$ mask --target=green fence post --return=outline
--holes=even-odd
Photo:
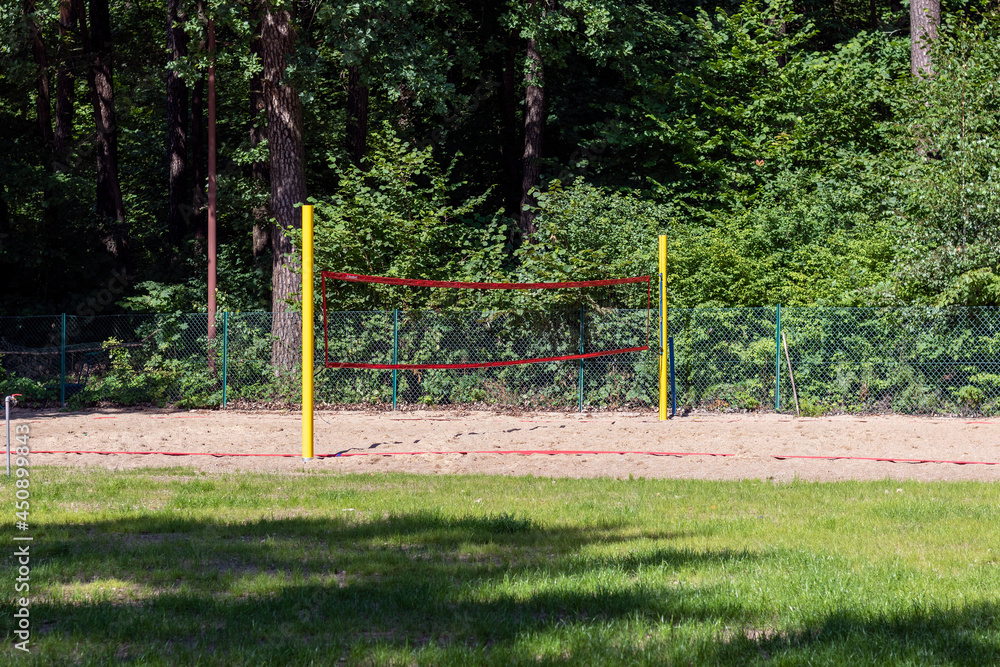
[[[394,309],[393,351],[392,364],[398,364],[398,317],[399,309]],[[393,391],[392,395],[393,407],[393,411],[395,411],[397,407],[398,370],[393,368]]]
[[[781,348],[780,344],[781,336],[781,307],[779,302],[776,309],[775,366],[775,411],[780,413],[780,358]]]
[[[581,357],[579,361],[579,412],[583,412],[584,388],[584,361]],[[585,347],[584,338],[585,305],[581,304],[580,313],[580,331],[579,354],[584,354]]]
[[[66,315],[64,312],[61,317],[61,401],[62,407],[66,408],[66,322]]]
[[[225,408],[227,403],[227,378],[228,356],[228,310],[223,313],[223,376],[222,399],[222,407]]]

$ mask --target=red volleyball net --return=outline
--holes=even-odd
[[[649,276],[568,282],[502,283],[423,280],[322,271],[323,318],[325,367],[340,368],[421,371],[433,369],[478,369],[579,360],[646,351],[649,347],[651,293]]]

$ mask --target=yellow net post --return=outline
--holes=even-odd
[[[313,205],[302,205],[302,212],[302,422],[302,458],[307,461],[314,458],[313,416],[314,386],[314,319],[313,294]]]
[[[659,420],[668,420],[669,391],[668,372],[669,368],[668,353],[667,301],[666,288],[667,235],[659,235],[658,239],[659,295],[660,342],[659,357]]]

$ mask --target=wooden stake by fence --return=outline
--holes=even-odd
[[[782,343],[789,373],[790,379],[796,411],[796,415],[800,417],[800,410],[796,387],[786,340],[784,332],[781,332]]]

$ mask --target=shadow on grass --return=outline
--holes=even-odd
[[[896,615],[864,615],[860,613],[840,612],[831,613],[802,629],[792,632],[775,632],[764,629],[745,627],[731,639],[720,642],[710,654],[710,663],[733,664],[751,660],[768,661],[779,657],[787,664],[808,664],[967,665],[980,667],[1000,664],[1000,642],[996,639],[1000,628],[1000,603],[976,603],[957,609],[914,610]]]
[[[494,515],[454,518],[424,511],[371,520],[280,518],[238,524],[157,516],[47,527],[35,546],[33,580],[42,588],[59,582],[77,590],[68,597],[35,604],[31,611],[40,651],[56,662],[69,659],[82,664],[113,664],[131,660],[153,664],[258,664],[347,663],[498,664],[663,664],[682,659],[684,663],[743,664],[785,655],[794,662],[809,655],[856,663],[883,656],[925,663],[958,652],[960,663],[996,664],[1000,659],[996,644],[997,608],[981,607],[962,612],[914,614],[895,618],[864,618],[833,614],[800,633],[776,634],[747,627],[750,612],[724,590],[708,585],[681,588],[644,575],[649,572],[695,574],[707,568],[750,566],[772,556],[765,552],[682,549],[668,544],[686,535],[667,532],[643,537],[661,541],[655,548],[606,556],[597,547],[635,540],[621,526],[543,527],[530,520]],[[628,626],[665,629],[688,625],[710,628],[699,642],[650,653],[656,643],[626,634]],[[543,657],[540,646],[558,645],[558,654]],[[718,626],[739,629],[719,633]]]

